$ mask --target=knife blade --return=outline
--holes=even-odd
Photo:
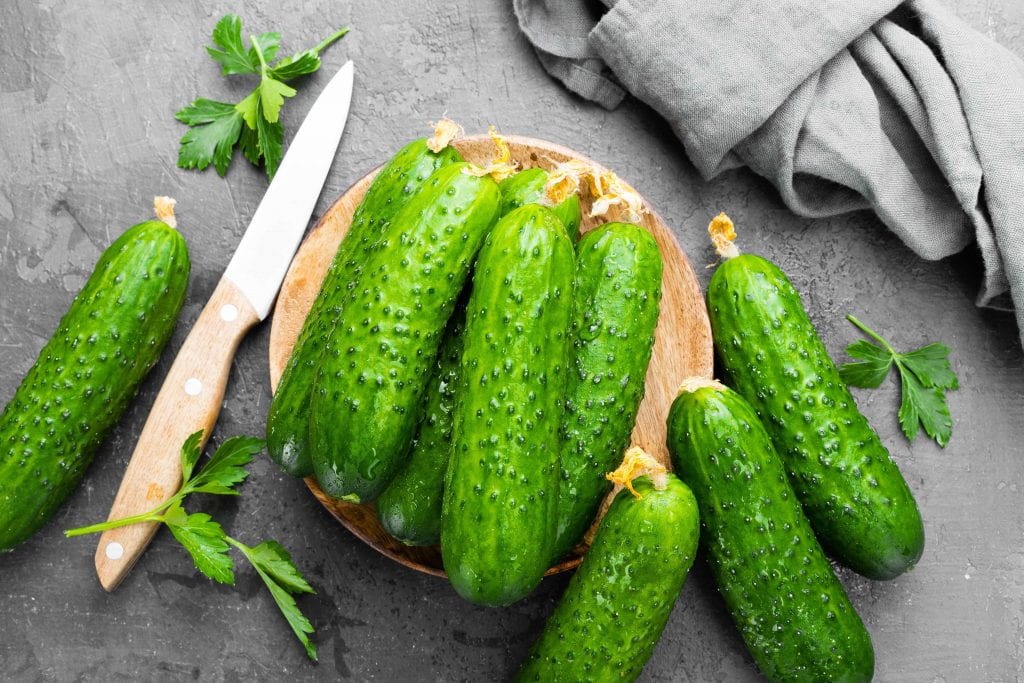
[[[318,98],[303,122],[225,271],[225,275],[243,292],[262,320],[269,312],[291,261],[300,243],[331,165],[348,116],[354,79],[354,64],[350,60],[335,75]]]
[[[295,136],[220,281],[180,349],[162,385],[135,448],[107,519],[119,519],[147,512],[170,499],[181,484],[180,446],[191,433],[202,429],[204,444],[215,423],[222,403],[234,354],[244,334],[269,314],[285,274],[306,229],[336,153],[349,112],[354,81],[354,66],[350,60],[335,74],[314,103]],[[96,572],[102,586],[110,592],[118,586],[145,549],[158,527],[157,523],[141,523],[106,531],[101,536],[95,556]]]

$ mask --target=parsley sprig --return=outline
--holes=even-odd
[[[309,637],[315,630],[297,606],[294,595],[315,592],[296,567],[286,549],[278,541],[266,540],[254,546],[249,546],[227,535],[221,526],[205,513],[187,513],[183,506],[185,498],[194,492],[218,495],[239,495],[235,487],[243,482],[249,474],[244,467],[265,447],[263,440],[253,437],[233,437],[224,442],[199,470],[195,470],[201,454],[200,444],[203,431],[190,435],[181,448],[182,486],[170,499],[146,513],[65,531],[67,537],[96,533],[141,522],[163,523],[190,554],[197,569],[211,579],[223,584],[234,585],[234,562],[229,552],[233,546],[249,561],[266,585],[286,620],[312,660],[317,660],[317,651]]]
[[[230,14],[223,17],[214,28],[212,38],[214,46],[206,48],[211,58],[220,64],[224,76],[250,74],[260,76],[259,85],[236,105],[200,97],[176,113],[176,119],[192,127],[181,140],[178,167],[203,170],[212,163],[221,177],[226,173],[237,144],[246,158],[257,167],[263,162],[268,179],[272,179],[283,157],[282,145],[283,135],[280,113],[285,99],[295,96],[296,90],[285,82],[316,71],[321,67],[320,53],[348,32],[348,28],[339,29],[312,48],[275,61],[282,37],[276,31],[250,36],[250,45],[247,49],[243,42],[241,21],[237,15]]]
[[[901,427],[908,440],[913,441],[921,428],[944,449],[951,437],[953,424],[946,400],[946,391],[958,389],[958,379],[949,362],[950,347],[940,343],[931,343],[908,353],[899,353],[883,338],[851,314],[846,318],[878,344],[861,339],[847,347],[847,354],[859,360],[842,365],[839,372],[846,384],[864,388],[877,388],[886,378],[894,365],[900,374],[902,400],[898,416]]]

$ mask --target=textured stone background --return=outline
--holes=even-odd
[[[104,518],[141,426],[175,350],[215,284],[266,187],[262,175],[238,159],[227,178],[176,169],[177,140],[185,132],[172,113],[196,95],[226,98],[245,89],[227,85],[202,49],[218,16],[240,11],[249,31],[281,29],[286,49],[310,46],[339,24],[355,27],[284,113],[293,131],[329,74],[351,56],[358,68],[352,117],[316,214],[354,181],[445,111],[474,132],[493,122],[503,130],[559,141],[609,165],[637,186],[669,221],[696,265],[712,261],[704,231],[709,215],[726,208],[743,230],[746,247],[778,261],[794,280],[834,357],[858,335],[842,316],[853,311],[904,349],[938,338],[951,344],[963,388],[950,396],[956,433],[945,452],[923,439],[909,446],[896,426],[897,385],[858,394],[860,404],[891,449],[921,502],[929,544],[917,569],[893,582],[875,583],[841,570],[841,576],[874,638],[879,681],[1008,681],[1024,676],[1024,508],[1021,344],[1011,315],[974,308],[981,264],[973,251],[938,264],[920,261],[865,212],[830,220],[799,220],[786,211],[765,180],[736,171],[707,184],[699,179],[666,125],[644,106],[631,101],[611,114],[567,94],[545,76],[516,28],[507,2],[468,3],[311,0],[287,3],[178,2],[7,0],[0,5],[0,325],[0,402],[8,399],[103,249],[120,231],[148,216],[153,194],[172,194],[194,260],[190,296],[170,349],[97,457],[84,483],[41,534],[0,561],[0,678],[56,680],[311,678],[319,676],[383,680],[484,680],[513,672],[566,583],[565,577],[546,580],[534,596],[504,611],[476,609],[461,601],[443,581],[408,571],[377,554],[341,529],[301,486],[260,457],[240,499],[200,501],[237,537],[252,542],[270,536],[284,541],[319,592],[300,601],[318,630],[321,664],[309,664],[255,575],[242,569],[236,588],[216,586],[196,574],[183,550],[163,531],[119,590],[108,596],[95,581],[92,563],[95,539],[64,540],[60,530]],[[646,680],[749,680],[756,673],[703,568],[697,566],[645,673]],[[261,434],[269,401],[267,350],[269,325],[263,324],[240,348],[214,442],[235,434]],[[1024,55],[1024,5],[1018,0],[957,0],[957,8],[973,25]]]

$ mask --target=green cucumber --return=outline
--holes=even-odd
[[[403,543],[416,546],[435,545],[440,541],[440,520],[445,474],[450,453],[452,419],[465,316],[465,301],[461,301],[449,322],[423,407],[418,431],[406,463],[376,501],[377,516],[383,528]],[[518,172],[499,183],[502,199],[498,215],[504,215],[526,204],[537,203],[543,196],[543,189],[549,175],[543,169],[532,168]],[[551,209],[562,221],[570,235],[578,234],[580,219],[579,196],[574,194]],[[468,298],[468,286],[462,296]]]
[[[495,221],[500,200],[498,186],[490,177],[473,175],[470,164],[455,163],[438,170],[396,214],[365,261],[362,277],[344,304],[317,369],[310,407],[310,443],[315,474],[322,489],[333,497],[365,503],[376,498],[392,478],[408,452],[419,415],[420,402],[437,355],[442,334],[478,250]]]
[[[298,477],[310,476],[313,469],[308,443],[309,408],[312,386],[318,362],[344,302],[359,276],[368,253],[388,227],[395,214],[438,168],[461,161],[461,155],[449,146],[436,153],[430,150],[425,139],[417,139],[407,144],[383,167],[371,183],[353,217],[349,230],[339,246],[302,328],[273,398],[267,420],[266,432],[268,453],[283,471]]]
[[[84,286],[0,416],[0,551],[11,549],[40,529],[80,481],[95,452],[136,393],[139,384],[158,359],[173,330],[186,294],[190,265],[185,241],[177,231],[162,221],[150,220],[128,229],[105,250]]]
[[[465,301],[460,301],[448,323],[423,405],[421,421],[407,461],[376,501],[377,516],[383,528],[395,538],[406,544],[418,546],[435,545],[439,542],[441,530],[441,512],[445,473],[451,449],[452,423],[455,399],[455,391],[462,348],[462,337],[465,321]]]
[[[544,189],[549,177],[548,171],[535,167],[522,170],[503,180],[499,185],[502,195],[501,215],[505,215],[515,209],[528,204],[539,203],[544,196]],[[574,193],[558,204],[549,207],[563,223],[570,237],[575,241],[578,236],[581,219],[579,196]]]
[[[791,482],[820,541],[836,560],[868,578],[890,579],[912,568],[923,553],[924,529],[913,494],[881,441],[862,414],[816,332],[793,285],[778,267],[758,255],[738,254],[731,242],[723,248],[726,259],[716,270],[708,286],[707,299],[716,350],[730,385],[750,402],[760,416],[788,470]]]
[[[604,475],[615,467],[629,441],[641,400],[658,318],[663,264],[655,238],[638,226],[625,223],[610,223],[586,233],[577,244],[577,286],[572,338],[572,371],[568,381],[561,456],[562,477],[559,494],[557,538],[553,558],[559,559],[582,538],[611,486]]]
[[[527,595],[539,583],[550,561],[556,530],[556,511],[559,471],[559,426],[566,379],[575,268],[573,246],[561,221],[547,208],[534,204],[523,206],[502,218],[489,235],[477,260],[469,302],[454,421],[452,452],[446,477],[442,517],[441,551],[445,569],[456,592],[474,603],[496,606],[509,604]]]
[[[699,525],[697,502],[689,488],[639,449],[631,449],[622,467],[632,469],[631,459],[643,457],[642,475],[631,482],[636,496],[624,488],[615,498],[601,522],[592,545],[516,677],[516,682],[541,681],[606,682],[636,680],[655,648],[692,565],[698,545]],[[635,471],[625,475],[633,479]]]
[[[676,473],[691,487],[700,507],[702,547],[717,586],[749,650],[765,677],[771,681],[868,681],[874,672],[874,657],[870,637],[834,573],[792,489],[784,467],[754,409],[739,395],[715,381],[694,378],[685,380],[668,416],[668,444]]]

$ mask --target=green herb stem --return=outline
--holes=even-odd
[[[318,54],[333,43],[346,35],[350,31],[349,27],[343,27],[323,40],[315,47],[311,51]]]
[[[181,498],[180,494],[175,496],[153,509],[144,513],[68,530],[64,531],[65,536],[69,538],[103,532],[109,530],[146,522],[163,522],[164,518],[159,514]]]
[[[899,355],[888,342],[877,333],[872,330],[861,321],[853,315],[850,314],[846,316],[848,320],[866,334],[878,342],[895,357]]]
[[[266,79],[268,67],[261,47],[257,40],[256,36],[250,35],[250,40],[252,45],[255,50],[261,65],[261,79]]]
[[[244,554],[248,560],[250,557],[250,552],[251,548],[243,543],[229,536],[225,535],[224,538],[225,541],[237,549]]]

